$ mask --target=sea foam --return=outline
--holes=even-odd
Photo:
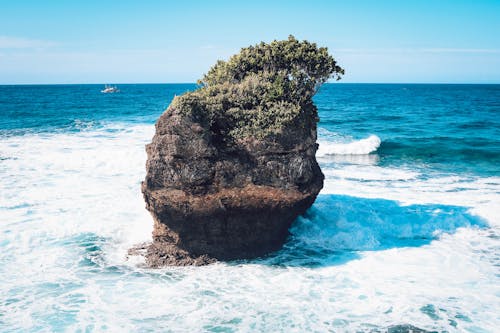
[[[153,125],[115,124],[95,129],[90,128],[78,133],[34,134],[0,138],[1,217],[0,230],[0,331],[144,331],[169,330],[192,332],[203,331],[337,331],[342,332],[378,330],[403,321],[431,330],[464,331],[494,331],[500,324],[497,314],[499,289],[498,278],[498,196],[500,185],[498,177],[485,178],[435,174],[403,167],[348,163],[322,164],[326,184],[314,207],[291,228],[291,238],[283,250],[257,260],[217,264],[204,267],[173,267],[157,270],[146,269],[127,259],[127,249],[134,244],[151,239],[152,220],[145,208],[139,185],[144,176],[145,145],[154,133]]]
[[[357,140],[350,142],[332,142],[326,141],[319,139],[319,148],[316,154],[317,157],[323,157],[331,155],[364,155],[369,154],[376,151],[379,147],[381,143],[381,139],[375,135],[371,135],[364,139]]]

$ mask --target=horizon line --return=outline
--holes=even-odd
[[[114,85],[164,85],[166,84],[171,85],[175,84],[184,85],[197,85],[197,82],[126,82],[116,83],[94,82],[92,83],[0,83],[0,86],[41,86],[84,85],[103,85],[107,84]],[[424,85],[499,85],[500,81],[496,82],[326,82],[323,84],[338,84],[342,85],[359,84],[367,84],[392,85],[401,84]]]

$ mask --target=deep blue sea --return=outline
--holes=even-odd
[[[325,84],[314,98],[320,114],[317,157],[326,178],[324,188],[312,208],[292,225],[290,238],[283,249],[264,258],[198,267],[173,267],[155,270],[143,268],[140,257],[127,257],[127,248],[151,238],[152,219],[145,209],[139,185],[145,174],[145,145],[152,140],[155,121],[175,96],[196,88],[195,84],[121,84],[119,94],[101,94],[102,85],[0,86],[0,332],[163,332],[384,332],[393,325],[406,324],[441,332],[499,332],[500,320],[500,85],[352,84]]]

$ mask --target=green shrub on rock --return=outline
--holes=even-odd
[[[290,125],[297,125],[295,120],[307,118],[317,122],[317,112],[312,103],[312,98],[322,84],[331,78],[340,79],[345,72],[328,53],[328,49],[306,41],[299,41],[290,35],[287,40],[264,43],[241,49],[240,53],[234,55],[227,61],[218,61],[199,82],[201,88],[177,97],[172,101],[172,107],[177,109],[183,114],[191,117],[196,121],[209,125],[213,132],[236,140],[251,136],[259,139],[272,135],[278,135]]]

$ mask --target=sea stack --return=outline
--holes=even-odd
[[[200,81],[198,89],[176,97],[156,122],[156,132],[151,143],[147,145],[146,179],[141,185],[147,207],[154,219],[153,241],[147,248],[146,261],[149,266],[156,267],[168,265],[200,265],[222,260],[253,258],[280,249],[286,240],[289,228],[293,221],[311,206],[322,187],[324,177],[315,158],[318,115],[312,98],[321,84],[330,78],[339,78],[343,71],[326,49],[290,36],[287,40],[263,43],[245,48],[227,61],[218,61]]]

